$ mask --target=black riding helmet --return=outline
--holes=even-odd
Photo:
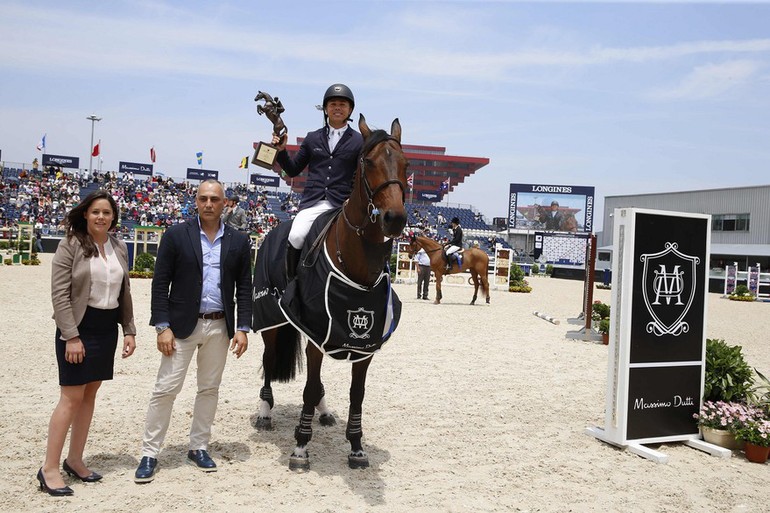
[[[323,101],[323,105],[324,111],[328,101],[333,98],[341,98],[345,99],[349,101],[351,105],[351,111],[354,109],[355,105],[354,95],[353,94],[349,87],[341,83],[337,83],[330,86],[326,91],[324,95]]]
[[[328,87],[324,95],[322,107],[323,107],[324,117],[324,124],[327,124],[326,104],[333,98],[341,98],[350,102],[351,108],[351,115],[355,105],[354,96],[350,88],[344,84],[336,83]],[[353,120],[349,118],[349,122]]]

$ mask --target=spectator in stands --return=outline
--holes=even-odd
[[[447,263],[446,264],[446,270],[447,272],[451,270],[451,265],[452,255],[457,252],[462,250],[463,244],[463,231],[460,225],[459,218],[455,217],[451,219],[451,228],[453,232],[453,238],[447,243],[445,251]]]
[[[59,472],[59,463],[67,432],[71,431],[68,454],[62,464],[63,471],[85,482],[98,481],[103,477],[88,469],[82,459],[94,410],[96,394],[103,380],[111,380],[118,337],[117,325],[122,324],[124,334],[122,352],[124,358],[131,355],[135,348],[135,330],[128,270],[128,253],[126,245],[109,233],[117,225],[117,207],[113,198],[104,190],[92,192],[80,205],[69,211],[66,219],[67,237],[60,242],[53,260],[51,293],[56,327],[55,345],[59,372],[60,399],[50,419],[45,462],[36,475],[41,489],[54,496],[73,495],[73,490],[65,485]]]
[[[248,222],[246,216],[246,212],[238,205],[239,201],[239,197],[237,195],[233,195],[228,198],[226,206],[224,209],[222,220],[227,225],[238,231],[248,231]]]
[[[296,156],[292,160],[285,149],[288,133],[282,137],[274,136],[272,143],[279,148],[277,160],[283,170],[291,177],[297,176],[304,168],[308,166],[308,175],[299,210],[294,220],[288,237],[287,256],[287,273],[290,280],[294,277],[304,240],[313,222],[320,214],[331,209],[341,207],[352,191],[352,186],[358,158],[363,146],[363,137],[347,124],[356,104],[352,91],[345,84],[334,84],[326,90],[323,99],[324,124],[322,128],[307,134]]]

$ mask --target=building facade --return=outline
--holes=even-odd
[[[755,186],[663,193],[614,196],[608,196],[604,198],[603,230],[599,235],[598,246],[605,253],[611,250],[613,244],[614,214],[616,208],[633,207],[692,213],[703,213],[712,215],[711,223],[710,276],[717,280],[724,271],[726,265],[737,262],[739,270],[746,271],[749,266],[760,265],[763,273],[770,269],[770,185]]]

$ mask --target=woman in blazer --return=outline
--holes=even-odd
[[[59,470],[59,462],[67,434],[71,429],[68,453],[61,468],[71,476],[86,482],[99,481],[102,476],[88,469],[83,461],[83,454],[94,409],[96,394],[103,380],[111,380],[118,337],[117,324],[122,325],[124,335],[122,357],[127,357],[134,353],[136,331],[133,318],[133,310],[129,281],[127,245],[108,232],[116,227],[119,212],[115,200],[104,190],[92,192],[66,216],[67,235],[59,244],[52,263],[52,300],[56,327],[55,342],[60,384],[60,399],[50,419],[45,462],[37,474],[41,489],[54,496],[73,495],[73,490],[65,485]]]

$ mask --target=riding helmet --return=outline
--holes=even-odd
[[[459,218],[457,217],[453,217],[451,221],[451,224],[455,224],[459,225],[460,223]]]
[[[326,91],[324,95],[323,102],[323,107],[325,111],[327,102],[332,98],[341,98],[345,99],[349,101],[351,105],[351,112],[354,108],[355,104],[354,96],[350,88],[344,84],[338,83],[330,86]]]

